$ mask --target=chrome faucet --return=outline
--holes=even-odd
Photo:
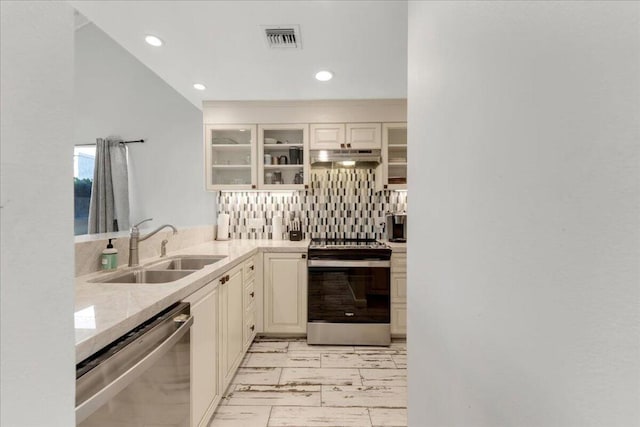
[[[135,266],[139,265],[139,257],[138,248],[139,242],[143,241],[151,237],[164,228],[169,227],[173,229],[173,234],[177,234],[178,231],[173,225],[167,224],[162,225],[153,231],[141,237],[139,231],[138,226],[145,222],[153,220],[152,218],[148,218],[132,226],[130,233],[129,252],[129,266]]]

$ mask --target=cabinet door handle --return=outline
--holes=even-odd
[[[307,255],[306,254],[302,254],[301,257],[302,259],[306,259]]]
[[[345,148],[345,144],[343,143],[340,144],[341,148]]]
[[[251,270],[254,270],[255,266],[254,268],[254,265],[252,265],[248,268]]]
[[[387,187],[389,186],[385,184],[383,187],[385,189],[389,188]]]
[[[226,278],[224,277],[223,276],[220,280],[220,284],[225,284],[226,282]]]
[[[351,148],[351,143],[348,143],[347,146],[349,148]]]
[[[253,292],[251,292],[250,295],[252,298],[254,297],[255,293]]]
[[[304,187],[306,189],[310,188],[309,187],[309,186],[305,184]]]
[[[254,331],[255,329],[255,325],[253,325],[250,327],[251,331]]]
[[[230,280],[230,276],[228,275],[225,276],[226,281],[229,281]]]
[[[256,185],[254,183],[251,187],[252,189],[256,189]]]

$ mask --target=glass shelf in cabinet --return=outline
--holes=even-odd
[[[273,144],[266,144],[265,142],[264,147],[266,149],[277,149],[285,147],[301,147],[304,145],[301,143],[293,143]]]
[[[264,167],[266,169],[302,169],[304,165],[300,164],[265,164]]]
[[[251,148],[251,144],[216,144],[212,143],[211,146],[215,149],[222,151],[231,150],[240,150],[245,149],[243,150],[249,149]]]

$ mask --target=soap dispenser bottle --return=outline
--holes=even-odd
[[[113,270],[117,268],[118,264],[117,256],[118,252],[112,245],[112,240],[116,239],[109,239],[109,242],[107,246],[103,251],[101,257],[101,266],[102,270]]]

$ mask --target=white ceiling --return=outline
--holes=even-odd
[[[403,1],[69,1],[74,7],[200,109],[202,100],[267,100],[407,98],[407,3]],[[303,49],[269,49],[261,28],[265,24],[299,24]],[[335,77],[328,83],[317,82],[313,76],[320,68],[334,71]],[[166,43],[160,48],[154,48],[143,42],[146,34],[158,35]],[[207,85],[206,91],[196,91],[192,85],[197,82]]]

